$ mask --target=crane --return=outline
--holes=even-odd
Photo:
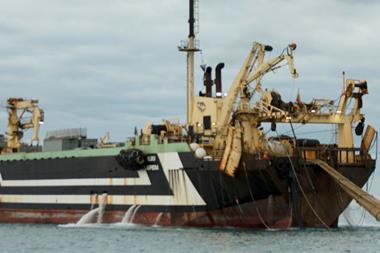
[[[280,63],[286,60],[291,74],[295,80],[298,76],[298,75],[294,66],[294,61],[293,52],[296,48],[296,44],[294,43],[289,44],[287,48],[278,56],[265,61],[265,52],[273,50],[271,46],[255,42],[240,70],[223,101],[220,117],[219,115],[217,122],[218,129],[214,144],[214,150],[223,149],[226,141],[228,128],[234,108],[236,102],[239,94],[241,94],[240,106],[244,106],[249,101],[250,97],[246,91],[246,87],[253,82],[256,81],[256,85],[255,90],[260,90],[261,86],[260,82],[265,74],[279,67]]]
[[[273,91],[264,91],[260,100],[252,106],[249,103],[253,93],[261,90],[261,80],[266,73],[280,67],[279,65],[283,60],[287,61],[292,77],[297,79],[298,75],[294,67],[293,51],[297,48],[294,43],[289,45],[282,54],[265,62],[264,60],[265,52],[271,50],[271,46],[255,43],[223,102],[221,112],[218,118],[218,129],[213,147],[216,154],[221,150],[223,154],[219,168],[229,175],[233,176],[243,152],[256,153],[266,148],[259,127],[262,122],[272,123],[271,130],[275,129],[277,123],[291,123],[337,124],[338,148],[354,148],[352,128],[353,123],[359,122],[355,129],[356,135],[363,135],[365,117],[361,114],[362,96],[368,94],[367,82],[363,80],[344,79],[344,85],[337,109],[333,108],[334,101],[323,99],[314,99],[311,103],[307,104],[300,101],[286,103],[281,100],[281,95]],[[370,133],[367,141],[363,142],[367,147],[372,142],[375,131],[370,125],[367,129]],[[339,155],[341,159],[348,161],[354,161],[353,153]],[[256,80],[256,85],[252,93],[248,91],[248,85]],[[354,104],[350,112],[347,107],[350,99],[354,99]],[[240,93],[240,100],[237,99]]]
[[[43,110],[39,108],[38,104],[38,100],[31,99],[15,98],[9,98],[7,101],[8,121],[7,134],[7,143],[2,153],[10,153],[19,152],[21,145],[21,140],[23,137],[23,130],[33,128],[34,132],[32,137],[31,144],[34,142],[39,142],[39,130],[40,126],[44,121],[44,114]],[[32,114],[30,118],[25,117],[26,113]]]

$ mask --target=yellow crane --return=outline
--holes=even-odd
[[[337,124],[338,147],[347,148],[354,148],[352,128],[353,123],[360,122],[357,128],[359,133],[363,131],[365,118],[361,112],[362,102],[362,96],[368,94],[367,81],[361,80],[344,79],[344,85],[338,106],[335,111],[330,100],[322,99],[316,99],[307,104],[301,102],[289,103],[284,103],[278,93],[261,89],[261,81],[265,74],[277,68],[282,61],[287,61],[292,77],[297,79],[298,75],[294,67],[293,51],[297,48],[293,42],[284,50],[282,54],[266,61],[264,59],[266,51],[271,51],[271,46],[255,43],[229,90],[227,96],[223,99],[221,109],[216,122],[217,129],[213,146],[214,151],[222,150],[223,153],[220,168],[228,174],[233,175],[239,163],[242,152],[255,153],[261,149],[264,142],[260,139],[262,134],[258,127],[263,121],[274,124],[290,122],[294,123]],[[261,92],[262,98],[253,105],[249,104],[253,93]],[[347,105],[350,99],[355,100],[352,109],[348,110]],[[251,93],[247,88],[253,81],[257,83]],[[352,154],[348,154],[344,159],[353,160]]]
[[[299,76],[294,67],[294,61],[293,52],[296,48],[296,44],[294,43],[289,44],[287,48],[278,56],[265,61],[265,51],[272,51],[272,46],[262,44],[255,42],[243,65],[240,70],[223,101],[221,112],[216,124],[218,128],[216,138],[214,144],[214,149],[222,149],[224,148],[227,136],[228,128],[234,108],[236,102],[239,94],[241,95],[240,106],[246,106],[250,99],[246,95],[245,90],[248,85],[255,81],[256,81],[256,85],[255,90],[260,90],[261,85],[260,82],[265,74],[279,67],[278,65],[285,60],[286,60],[293,78],[295,79]]]
[[[39,130],[40,126],[44,121],[44,114],[43,110],[39,108],[38,104],[38,100],[18,98],[9,98],[7,101],[8,121],[7,134],[7,143],[2,153],[12,153],[19,152],[21,145],[21,140],[23,137],[23,130],[33,128],[34,132],[32,137],[31,144],[34,142],[39,142]],[[26,117],[27,114],[31,114],[31,117]]]

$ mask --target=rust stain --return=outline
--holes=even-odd
[[[123,195],[124,205],[126,205],[128,196],[127,195]]]
[[[181,170],[182,179],[183,185],[183,187],[180,187],[184,189],[184,193],[185,195],[184,197],[187,205],[189,203],[189,199],[188,192],[185,175],[186,172],[183,170]]]
[[[100,195],[96,194],[95,199],[95,204],[98,205],[99,205],[99,196]]]
[[[113,196],[111,195],[107,195],[106,200],[107,205],[112,205],[113,203]]]
[[[242,206],[245,212],[237,217],[235,207],[223,208],[225,209],[205,212],[181,212],[177,213],[163,212],[159,222],[160,226],[197,226],[201,227],[224,226],[233,226],[240,227],[261,228],[262,224],[256,212],[250,212],[247,210],[254,210],[255,205],[251,203]],[[36,209],[8,209],[0,208],[0,222],[13,223],[17,222],[26,223],[53,223],[58,224],[73,223],[79,220],[88,210],[58,210]],[[284,228],[289,225],[291,216],[287,207],[274,213],[272,228]],[[140,224],[151,225],[157,218],[158,212],[137,212],[134,221]],[[107,210],[104,216],[103,223],[111,223],[120,222],[126,211]],[[267,206],[267,201],[257,201],[256,204],[265,209]],[[263,212],[265,219],[269,218]]]
[[[96,203],[96,194],[92,194],[91,193],[90,198],[91,209],[93,209]]]

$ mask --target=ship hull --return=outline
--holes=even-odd
[[[292,227],[291,207],[286,204],[282,199],[269,198],[267,199],[212,211],[157,212],[144,209],[144,207],[134,206],[128,207],[126,211],[106,210],[102,218],[102,224],[122,224],[128,209],[133,208],[138,209],[132,219],[123,223],[128,223],[139,224],[147,226],[195,227],[230,227],[253,228],[263,228],[284,229]],[[0,222],[5,223],[16,223],[69,224],[77,223],[89,210],[45,209],[33,209],[21,208],[13,209],[7,208],[0,210]],[[94,215],[88,221],[88,223],[98,224],[98,215]]]
[[[96,214],[85,222],[113,223],[130,222],[146,225],[176,226],[215,227],[286,228],[296,226],[318,227],[325,226],[333,227],[337,225],[338,218],[351,200],[343,191],[330,191],[339,186],[320,169],[312,165],[305,165],[302,170],[297,170],[296,175],[299,181],[297,199],[289,193],[289,176],[292,170],[288,167],[278,169],[276,158],[260,160],[249,154],[244,154],[236,177],[228,176],[219,170],[217,161],[201,161],[195,158],[191,152],[149,153],[148,163],[144,169],[137,171],[125,169],[118,162],[116,156],[70,157],[49,159],[1,161],[0,168],[1,177],[0,198],[0,222],[35,223],[55,223],[59,224],[76,223],[87,213],[103,205],[104,209],[101,214]],[[374,170],[374,162],[362,167],[341,167],[340,172],[362,187]],[[315,184],[310,184],[309,176],[315,180]],[[134,215],[125,219],[127,212]]]

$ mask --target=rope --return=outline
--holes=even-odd
[[[245,170],[245,176],[246,180],[250,195],[252,199],[257,213],[259,218],[262,223],[266,228],[266,229],[270,229],[272,228],[268,225],[267,225],[265,221],[261,215],[260,210],[259,210],[256,202],[253,196],[253,193],[252,193],[250,184],[248,178],[248,176],[246,168],[245,162],[243,162],[244,172]]]
[[[199,51],[201,60],[201,65],[204,65],[205,63],[204,57],[202,51]]]
[[[325,226],[325,228],[329,229],[329,227],[318,214],[311,204],[302,187],[300,183],[297,175],[292,161],[290,157],[288,152],[287,151],[287,156],[290,162],[292,170],[296,180],[298,186],[302,194],[303,195],[306,202],[314,214],[317,219]],[[290,120],[290,125],[292,129],[293,134],[296,141],[296,138],[293,126]]]
[[[257,213],[259,218],[262,223],[268,230],[273,229],[267,224],[262,216],[255,199],[251,190],[250,181],[249,183],[247,171],[246,169],[246,165],[244,161],[243,164],[245,175],[246,180],[249,191],[251,198],[252,199]],[[289,204],[288,205],[290,209],[288,212],[288,216],[291,216],[292,211],[292,207],[289,202]],[[292,220],[290,219],[288,224],[287,227],[288,228],[290,228]]]
[[[328,229],[329,229],[329,225],[328,227],[325,222],[320,217],[312,206],[303,189],[299,181],[293,165],[293,163],[289,155],[289,153],[287,153],[287,156],[290,162],[293,172],[294,175],[296,179],[297,184],[301,191],[308,205],[314,214],[321,223]],[[316,194],[315,192],[314,185],[309,182],[309,183],[314,191],[314,194]],[[289,131],[292,131],[294,136],[295,137],[294,129],[292,125],[291,124],[292,130]],[[308,179],[310,182],[310,176],[306,170],[307,177],[308,175]],[[276,130],[277,136],[278,134]]]
[[[335,186],[335,187],[338,193],[339,198],[338,199],[338,205],[339,205],[341,209],[342,207],[343,201],[342,197],[342,193],[341,189],[342,191],[341,185],[340,187],[337,183]],[[352,221],[350,215],[350,213],[343,212],[343,216],[348,224],[351,226],[353,226]],[[349,207],[345,210],[350,211],[350,208]]]
[[[350,208],[350,206],[348,206],[346,210],[348,211],[352,210],[356,211],[357,210],[361,210],[361,213],[358,221],[352,221],[351,216],[350,218],[350,213],[346,212],[343,212],[343,215],[345,219],[350,226],[357,225],[363,225],[368,212],[362,207],[360,205],[356,208]],[[375,174],[373,173],[370,178],[367,182],[365,186],[366,186],[366,192],[369,193],[372,187],[374,180],[374,178]],[[341,186],[337,185],[336,188],[339,194],[339,198],[341,205],[343,202],[341,189]],[[338,204],[339,206],[339,201]]]
[[[309,184],[311,187],[313,191],[313,194],[316,199],[320,201],[319,196],[318,196],[314,185],[311,179],[311,177],[308,170],[305,165],[306,164],[303,164],[304,170],[306,173],[307,178],[309,182]],[[326,210],[323,205],[320,205],[320,207],[324,215],[326,215]]]
[[[302,135],[316,133],[324,133],[328,132],[334,134],[335,131],[332,129],[325,129],[327,130],[322,130],[308,131],[296,133],[299,135]],[[293,130],[289,130],[287,131],[286,131],[280,134],[283,134],[281,135],[285,134],[293,132],[291,131]],[[300,125],[293,129],[297,130],[305,125]],[[278,136],[278,133],[277,134]]]
[[[327,130],[322,130],[310,131],[298,133],[298,135],[302,135],[316,133],[321,133],[332,132],[332,130],[330,129],[325,129]]]
[[[292,132],[292,130],[288,130],[286,131],[281,133],[281,135],[284,135],[288,133]],[[299,125],[294,129],[296,130],[302,127],[303,127],[305,126],[301,124]],[[279,135],[277,132],[276,130],[277,135]]]
[[[296,173],[294,168],[293,163],[288,153],[287,156],[290,162],[291,166],[292,169],[295,176],[296,181],[303,195],[305,200],[312,211],[318,220],[328,229],[329,229],[329,227],[322,219],[317,213],[313,207],[312,206],[303,189],[298,179],[298,177]]]
[[[371,188],[373,183],[374,177],[374,173],[372,173],[371,177],[370,182],[367,182],[366,185],[366,192],[370,193]],[[362,206],[361,209],[362,207],[362,212],[361,217],[359,222],[361,226],[362,225],[364,224],[367,213],[365,209]]]

